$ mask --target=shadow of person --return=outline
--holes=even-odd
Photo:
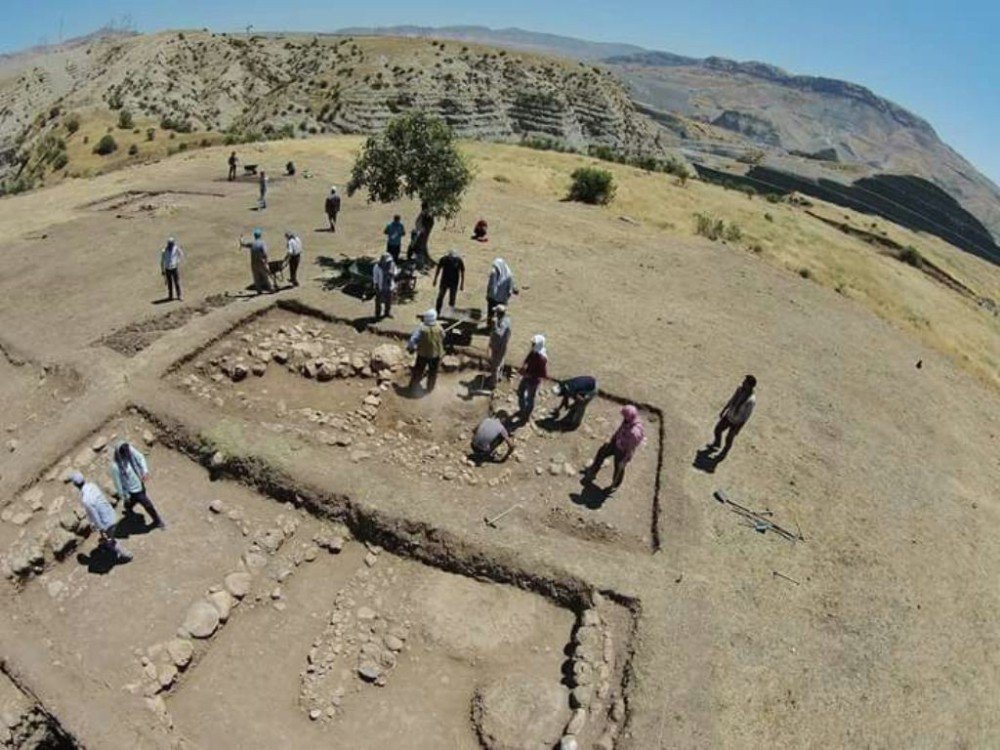
[[[714,449],[710,447],[704,447],[697,452],[693,461],[693,467],[706,473],[713,474],[717,466],[725,457],[725,452],[717,454],[714,453]]]
[[[373,315],[368,315],[364,316],[361,316],[350,321],[350,325],[359,333],[367,331],[369,327],[377,323],[379,319]]]
[[[579,426],[570,418],[572,413],[567,413],[560,417],[553,413],[543,419],[536,420],[536,423],[540,429],[550,432],[570,432],[575,430]]]
[[[423,397],[428,393],[420,383],[412,384],[408,383],[404,384],[394,383],[392,386],[395,394],[401,398],[412,400],[417,400]]]
[[[591,510],[596,510],[601,508],[610,495],[609,491],[599,487],[591,481],[587,481],[579,492],[570,493],[570,500],[576,505],[584,507]]]
[[[76,558],[78,563],[82,565],[86,565],[89,573],[97,575],[102,575],[106,574],[117,565],[116,557],[111,550],[102,545],[97,545],[89,554],[79,553]]]
[[[157,305],[162,305],[171,302],[176,301],[172,298],[168,297],[166,298],[160,298],[155,300],[150,304]]]
[[[492,390],[488,388],[488,377],[486,373],[478,373],[468,380],[459,381],[459,385],[463,386],[467,392],[458,394],[458,398],[464,401],[471,401],[477,397],[488,397],[492,394]]]
[[[153,530],[154,526],[146,522],[145,517],[141,515],[133,509],[124,513],[121,521],[117,524],[115,536],[120,539],[125,539],[131,536],[146,534]]]

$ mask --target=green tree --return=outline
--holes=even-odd
[[[574,171],[571,176],[572,180],[568,196],[568,200],[594,204],[605,205],[613,199],[616,191],[613,176],[610,172],[598,168],[588,167],[583,167]]]
[[[131,111],[127,109],[123,109],[119,112],[118,125],[119,129],[132,129],[134,126],[134,120]]]
[[[117,150],[118,146],[114,138],[109,134],[105,134],[100,140],[93,150],[98,155],[107,155]]]
[[[455,146],[453,133],[445,122],[418,110],[394,118],[382,133],[368,138],[353,168],[348,187],[348,196],[363,188],[367,188],[369,200],[384,203],[395,201],[403,197],[418,197],[433,216],[453,218],[460,209],[462,197],[473,179],[472,170]]]

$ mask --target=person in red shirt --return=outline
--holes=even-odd
[[[622,483],[626,466],[632,459],[637,449],[645,440],[644,427],[637,408],[632,405],[626,405],[621,410],[622,422],[608,442],[601,446],[590,466],[584,472],[583,483],[592,483],[608,456],[614,458],[614,471],[612,483],[607,491],[609,495],[614,493]]]
[[[525,359],[520,371],[521,379],[517,391],[519,407],[519,420],[525,423],[529,420],[534,409],[536,393],[542,379],[548,376],[547,370],[548,360],[545,338],[542,334],[536,334],[532,339],[532,348]]]

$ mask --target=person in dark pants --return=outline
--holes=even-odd
[[[440,259],[436,268],[433,283],[437,284],[440,275],[440,284],[435,309],[440,316],[446,292],[448,295],[450,308],[455,308],[457,294],[459,290],[464,290],[465,265],[462,259],[455,250],[451,250]]]
[[[393,216],[393,221],[386,225],[384,232],[387,239],[386,250],[392,257],[394,262],[398,264],[401,251],[402,240],[406,233],[405,228],[401,220],[401,216],[397,214]]]
[[[412,370],[409,388],[412,392],[427,372],[427,392],[433,391],[436,383],[437,374],[441,359],[444,355],[444,332],[437,320],[436,310],[432,309],[424,312],[422,325],[416,328],[407,343],[407,348],[411,353],[416,352],[416,360]]]
[[[125,513],[131,513],[136,503],[140,504],[149,516],[153,527],[163,529],[167,527],[146,492],[146,483],[149,477],[147,462],[144,455],[125,441],[120,441],[114,446],[110,471],[118,497],[124,502]]]
[[[520,371],[521,375],[521,380],[518,386],[517,393],[519,408],[518,417],[521,422],[526,423],[530,418],[534,408],[537,391],[542,379],[547,377],[547,371],[548,359],[544,335],[536,334],[532,340],[532,348],[526,357]]]
[[[302,257],[303,247],[301,239],[297,235],[287,230],[285,234],[286,242],[286,249],[289,272],[290,282],[295,287],[300,286],[297,277],[297,273]]]
[[[114,509],[100,488],[94,482],[87,482],[81,473],[74,471],[70,476],[70,482],[78,489],[80,501],[92,526],[97,530],[100,538],[98,546],[108,551],[113,557],[115,563],[127,563],[133,559],[131,554],[117,541],[116,534],[118,519]]]
[[[237,165],[238,161],[235,150],[233,151],[228,159],[228,180],[233,182],[236,178],[237,170]]]
[[[407,260],[416,259],[421,267],[427,266],[431,264],[429,252],[429,237],[434,226],[435,220],[426,203],[422,203],[420,212],[416,218],[410,244],[407,253]]]
[[[480,460],[503,461],[509,457],[514,449],[514,444],[506,428],[500,419],[491,416],[483,419],[475,429],[471,444],[473,455]],[[497,451],[506,443],[508,449],[503,457],[498,457]]]
[[[341,207],[341,198],[337,191],[336,186],[331,186],[330,192],[325,201],[325,212],[328,219],[330,231],[335,233],[337,220]]]
[[[714,441],[705,447],[712,452],[722,447],[723,433],[727,433],[725,439],[725,444],[721,452],[716,456],[716,460],[722,460],[727,456],[735,439],[752,414],[756,401],[754,391],[757,381],[753,375],[747,375],[744,380],[720,412],[718,421],[714,430]]]
[[[632,405],[625,405],[621,411],[623,421],[606,444],[601,446],[589,467],[584,470],[583,483],[591,483],[600,471],[605,460],[612,456],[614,460],[614,471],[612,483],[606,492],[613,494],[623,482],[625,468],[634,456],[635,452],[645,439],[644,427],[636,407]]]
[[[375,321],[381,320],[384,312],[384,317],[391,317],[392,300],[396,283],[397,269],[391,253],[385,252],[373,269],[373,283],[375,294]]]
[[[184,252],[173,237],[170,237],[161,253],[160,261],[161,271],[167,284],[168,300],[172,301],[176,291],[176,299],[181,302],[182,296],[179,275],[179,267],[184,258]]]
[[[595,378],[591,376],[579,376],[557,382],[553,387],[553,393],[562,398],[561,402],[556,406],[551,415],[552,420],[558,419],[561,411],[566,408],[566,423],[572,429],[578,428],[582,422],[587,406],[597,396],[597,383]]]

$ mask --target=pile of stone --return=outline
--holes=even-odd
[[[401,606],[391,615],[375,604],[383,599],[379,594],[389,583],[393,574],[388,569],[380,573],[376,568],[382,550],[369,543],[363,565],[334,599],[333,607],[322,635],[314,641],[308,654],[306,667],[300,674],[301,682],[300,703],[313,721],[334,719],[343,709],[343,702],[348,691],[357,692],[366,685],[385,686],[401,654],[405,650],[412,626]],[[342,682],[344,674],[354,674],[354,681]]]
[[[586,727],[590,718],[606,715],[607,719],[603,733],[593,746],[598,750],[612,750],[624,716],[625,704],[613,695],[612,680],[615,673],[615,648],[611,630],[602,619],[599,610],[595,607],[584,610],[581,614],[572,638],[571,672],[569,682],[571,688],[570,705],[573,713],[565,728],[561,743],[561,749],[574,750],[579,746],[579,737]]]

